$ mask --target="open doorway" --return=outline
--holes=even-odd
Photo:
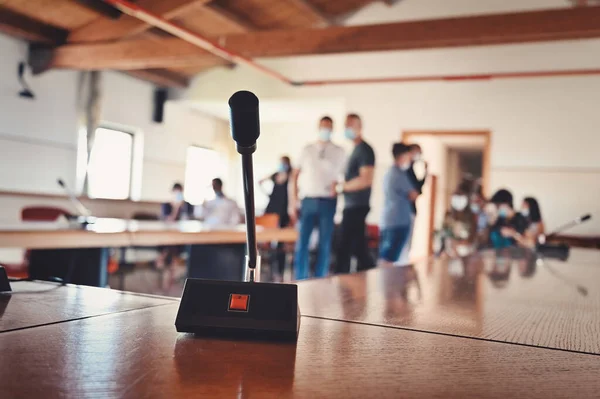
[[[484,195],[488,193],[489,188],[491,132],[487,131],[405,131],[402,135],[402,141],[411,144],[415,143],[421,145],[423,156],[428,165],[428,178],[424,187],[422,194],[417,201],[417,213],[411,247],[411,259],[419,259],[432,253],[434,232],[441,227],[453,193],[460,182],[466,177],[480,179]]]

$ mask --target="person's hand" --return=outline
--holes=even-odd
[[[331,197],[336,198],[338,194],[337,189],[337,182],[333,182],[331,185],[330,189],[330,193]]]
[[[296,199],[291,199],[289,200],[288,209],[288,215],[290,219],[290,225],[293,226],[295,225],[298,219],[298,200]]]
[[[504,237],[508,238],[512,238],[514,237],[516,233],[514,229],[506,227],[503,227],[501,230],[501,235]]]

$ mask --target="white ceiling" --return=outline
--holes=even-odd
[[[567,0],[448,0],[401,0],[390,7],[382,2],[374,2],[354,14],[344,21],[344,25],[355,25],[374,24],[425,19],[444,18],[471,15],[530,11],[534,10],[571,7],[571,3]]]

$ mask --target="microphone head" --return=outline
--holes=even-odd
[[[592,214],[588,214],[581,216],[580,221],[580,222],[584,222],[590,220],[592,216],[590,215]]]
[[[57,183],[62,187],[63,187],[64,189],[65,185],[64,181],[60,178],[58,180],[57,178]]]
[[[232,138],[237,144],[239,152],[242,149],[253,149],[260,134],[259,115],[259,100],[252,92],[246,91],[238,91],[231,96],[228,102],[230,107],[230,125]]]

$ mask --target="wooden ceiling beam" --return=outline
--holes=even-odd
[[[35,74],[53,68],[60,68],[84,70],[99,70],[104,69],[125,70],[175,68],[182,67],[195,67],[225,65],[225,61],[195,46],[177,38],[170,38],[166,39],[135,39],[116,42],[92,44],[74,44],[61,46],[54,49],[34,48],[30,50],[30,63]]]
[[[67,31],[63,29],[37,21],[29,17],[12,11],[6,8],[0,7],[0,32],[18,38],[37,43],[55,44],[64,42],[67,36]]]
[[[320,25],[325,26],[329,26],[333,25],[332,20],[327,17],[322,11],[318,10],[316,6],[309,1],[311,0],[285,0],[295,5],[298,8],[304,13],[317,21]]]
[[[435,48],[520,43],[600,37],[600,7],[591,7],[489,15],[374,25],[257,32],[224,36],[212,39],[231,51],[250,57],[288,56],[296,55]],[[88,69],[92,68],[131,69],[162,68],[212,64],[219,65],[214,56],[180,39],[159,39],[155,40],[134,40],[103,44],[65,45],[56,49],[48,66],[62,68]]]
[[[250,57],[267,57],[354,52],[440,48],[522,43],[593,38],[600,38],[600,7],[588,7],[487,15],[393,23],[376,25],[350,26],[335,26],[318,29],[304,29],[257,32],[243,35],[229,35],[218,42],[232,51],[241,53]]]
[[[204,11],[209,14],[212,14],[212,17],[218,20],[225,20],[237,28],[241,31],[246,32],[250,32],[256,30],[256,27],[251,23],[243,18],[238,16],[219,6],[215,4],[209,4],[204,7]]]
[[[151,82],[158,86],[165,87],[185,88],[189,86],[189,80],[187,77],[171,71],[160,69],[148,69],[144,70],[135,70],[126,72],[128,75],[147,81]]]
[[[68,37],[68,41],[73,43],[96,42],[114,40],[143,32],[152,27],[139,19],[127,15],[123,15],[117,20],[113,20],[105,18],[99,18],[87,25],[71,32]],[[140,0],[137,4],[144,9],[168,19],[175,18],[181,15],[194,7],[208,3],[210,0]]]

